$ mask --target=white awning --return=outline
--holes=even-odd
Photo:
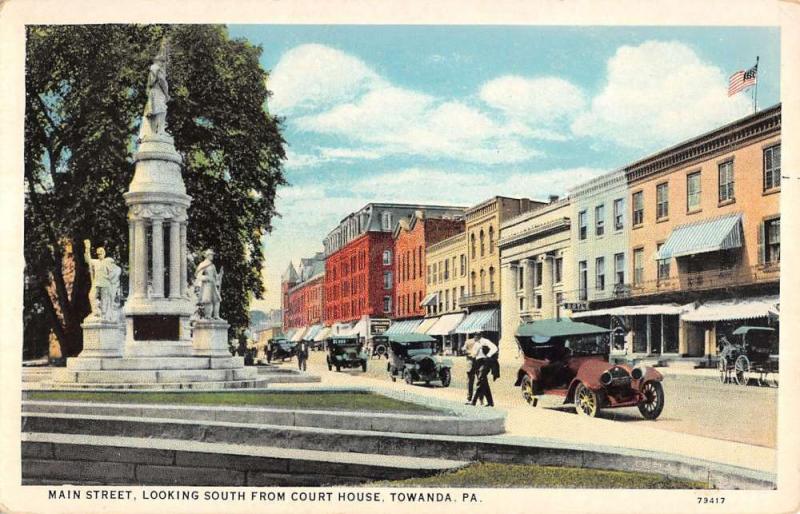
[[[416,333],[422,334],[426,334],[429,329],[434,325],[438,318],[434,317],[432,318],[428,318],[424,319],[414,331]]]
[[[626,306],[588,311],[573,312],[570,318],[578,318],[608,315],[620,316],[627,315],[680,315],[686,307],[673,303],[667,304],[655,304]]]
[[[337,335],[350,335],[355,336],[366,337],[365,338],[369,336],[368,332],[367,317],[363,317],[351,328]]]
[[[325,340],[329,335],[331,331],[330,327],[323,327],[314,337],[313,341],[317,342]]]
[[[322,326],[319,324],[313,324],[308,330],[302,337],[302,340],[311,341],[313,341],[317,333],[321,330]]]
[[[420,303],[420,307],[425,307],[437,304],[438,302],[438,293],[428,293],[423,299]]]
[[[349,323],[334,323],[331,328],[329,336],[348,335],[353,325]]]
[[[464,318],[466,314],[462,313],[452,313],[450,314],[446,314],[438,318],[431,318],[437,320],[426,333],[433,336],[440,336],[449,335],[453,333]]]
[[[298,342],[300,341],[307,330],[307,327],[303,326],[298,329],[292,336],[290,340],[292,342]]]
[[[393,322],[383,335],[393,335],[411,333],[416,332],[418,327],[422,321],[422,319],[414,319],[412,320],[407,320],[397,321]]]
[[[695,304],[685,305],[686,313],[682,315],[682,320],[691,322],[739,320],[765,317],[769,316],[770,311],[774,311],[779,301],[779,296],[766,296],[762,297],[756,297],[710,301],[701,304],[695,308]]]

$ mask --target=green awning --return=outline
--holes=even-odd
[[[660,260],[735,248],[740,248],[742,244],[742,231],[741,214],[732,214],[676,227],[661,248],[655,255],[655,259]]]
[[[431,336],[425,334],[413,333],[405,333],[401,334],[395,334],[389,335],[389,342],[401,343],[424,342],[434,342],[437,340]]]
[[[560,337],[599,334],[608,333],[609,329],[583,322],[575,322],[568,318],[561,318],[560,320],[554,319],[538,320],[531,322],[520,324],[516,336],[533,337],[544,339],[548,339],[552,337]]]

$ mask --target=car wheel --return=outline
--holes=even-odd
[[[396,382],[397,378],[396,375],[392,374],[393,375],[390,375],[391,380],[393,381],[391,382]]]
[[[445,368],[441,370],[440,375],[442,387],[447,387],[450,385],[451,381],[451,373],[450,369],[446,368]]]
[[[404,379],[407,384],[413,384],[413,380],[410,372],[406,370],[405,372],[404,370]]]
[[[520,387],[523,399],[531,406],[535,407],[538,403],[534,393],[534,389],[532,380],[528,375],[524,375]]]
[[[651,420],[658,418],[662,411],[664,406],[664,402],[665,398],[663,388],[660,382],[654,381],[648,381],[643,385],[641,391],[645,398],[638,404],[638,408],[644,418]]]
[[[728,372],[727,368],[728,364],[725,357],[720,357],[718,364],[719,377],[721,383],[727,383],[727,376]]]
[[[365,359],[362,363],[361,368],[362,366],[362,371],[365,372],[367,371],[367,363]]]
[[[575,405],[577,414],[590,417],[595,417],[600,409],[600,397],[598,393],[589,388],[582,383],[579,383],[575,391]]]
[[[332,370],[332,366],[330,360],[328,359],[326,359],[328,370],[330,371]]]
[[[738,385],[746,386],[748,384],[750,372],[750,362],[747,356],[741,354],[736,360],[734,366],[734,379]]]
[[[341,366],[339,365],[334,366],[336,367],[336,372],[340,372],[341,370]]]

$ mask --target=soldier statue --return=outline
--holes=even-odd
[[[166,72],[168,53],[166,40],[164,40],[160,50],[150,68],[147,83],[147,100],[139,136],[139,142],[149,136],[166,134],[166,125],[167,103],[170,99]]]
[[[196,267],[194,286],[197,292],[198,314],[200,318],[207,319],[220,319],[219,312],[221,297],[221,289],[222,279],[224,272],[221,268],[218,273],[213,261],[214,255],[214,251],[209,249],[204,252],[205,259]]]
[[[121,273],[121,269],[111,257],[107,257],[104,247],[98,247],[96,251],[97,259],[91,258],[91,241],[87,239],[84,243],[84,258],[90,270],[91,285],[89,295],[91,313],[89,319],[100,319],[106,321],[118,321],[118,315],[117,311],[119,292],[119,285]]]

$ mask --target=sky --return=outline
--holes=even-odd
[[[274,220],[272,233],[265,237],[265,300],[253,302],[253,309],[280,308],[280,276],[289,264],[322,250],[322,239],[345,216],[371,201],[471,205],[498,194],[543,199],[552,194],[564,195],[570,187],[753,112],[752,90],[728,98],[727,79],[735,71],[751,68],[759,55],[758,105],[760,109],[779,103],[780,31],[776,28],[732,27],[375,26],[313,25],[232,25],[230,33],[262,47],[261,65],[268,71],[269,111],[283,119],[283,134],[287,142],[285,173],[289,185],[279,189],[276,206],[281,218]]]

